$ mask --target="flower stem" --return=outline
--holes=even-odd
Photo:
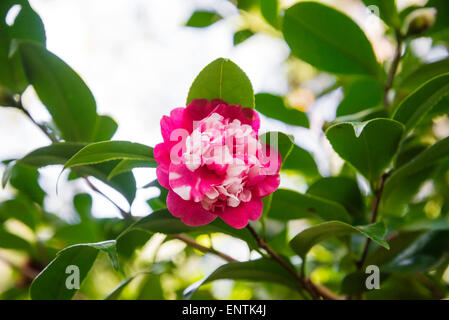
[[[387,109],[390,106],[389,95],[391,89],[392,89],[395,77],[402,55],[402,47],[404,39],[402,35],[399,31],[396,31],[395,36],[396,34],[396,47],[393,60],[389,70],[388,76],[384,89],[384,105]]]

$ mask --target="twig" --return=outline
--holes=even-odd
[[[326,288],[314,284],[309,280],[304,278],[299,275],[292,266],[283,259],[262,239],[252,227],[248,224],[247,228],[251,233],[256,240],[259,246],[263,249],[268,252],[272,259],[273,259],[291,274],[298,282],[303,289],[307,291],[311,295],[313,299],[320,299],[320,297],[331,300],[340,299]]]
[[[176,239],[184,242],[188,245],[198,250],[206,253],[210,253],[218,256],[226,261],[231,262],[238,262],[237,260],[224,253],[212,248],[206,247],[198,243],[193,239],[187,236],[183,235],[179,234],[181,235],[172,235],[171,237],[172,239]]]
[[[379,206],[381,201],[382,196],[385,183],[388,177],[388,173],[385,173],[381,176],[378,190],[375,194],[373,200],[373,205],[372,214],[371,218],[370,223],[375,223],[377,219]],[[371,241],[371,239],[367,238],[365,244],[360,260],[357,263],[357,269],[360,270],[363,266],[365,262]]]
[[[394,34],[396,34],[396,47],[394,56],[388,75],[384,90],[384,106],[388,108],[390,105],[389,97],[389,93],[391,89],[393,86],[395,76],[401,59],[402,53],[403,38],[402,34],[398,31]]]

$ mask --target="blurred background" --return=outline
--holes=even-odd
[[[291,126],[262,116],[262,131],[277,130],[294,135],[296,143],[314,156],[321,174],[325,177],[343,165],[331,150],[322,133],[322,125],[335,119],[336,109],[343,97],[343,92],[333,76],[318,71],[308,64],[290,56],[290,51],[280,32],[268,24],[258,10],[239,11],[231,1],[223,0],[30,0],[30,4],[43,20],[47,38],[47,48],[61,58],[80,74],[95,96],[99,113],[110,115],[120,124],[114,139],[132,141],[154,146],[161,140],[159,121],[175,107],[184,106],[188,90],[196,74],[211,61],[219,57],[229,57],[246,72],[253,85],[255,93],[268,92],[286,97],[293,108],[307,112],[310,120],[310,129]],[[172,261],[169,265],[161,264],[160,270],[155,270],[156,278],[144,279],[151,285],[163,278],[160,292],[152,291],[147,297],[177,298],[176,292],[214,269],[223,261],[211,256],[193,256],[188,259],[182,243],[172,240],[159,247],[164,237],[155,236],[143,247],[135,264],[140,265],[154,261]],[[61,168],[56,166],[40,170],[39,185],[47,194],[44,205],[47,211],[55,213],[65,221],[76,222],[78,218],[73,203],[74,194],[85,193],[92,197],[92,216],[99,218],[119,218],[119,211],[106,200],[91,191],[82,181],[61,179],[56,193],[56,184]],[[0,160],[16,159],[37,148],[48,144],[47,138],[18,110],[4,107],[0,112]],[[386,27],[380,19],[359,0],[328,0],[322,2],[332,5],[353,18],[365,32],[372,44],[379,62],[390,60],[394,52],[394,45],[385,32]],[[288,293],[281,288],[256,286],[244,283],[235,284],[231,280],[213,283],[211,293],[215,298],[282,298]],[[101,264],[92,271],[90,288],[84,288],[83,293],[91,298],[101,298],[119,283],[120,277],[102,269]],[[412,47],[415,55],[425,62],[438,61],[448,56],[447,48],[424,37],[412,41]],[[237,259],[248,259],[249,248],[241,241],[220,234],[213,239],[215,247]],[[23,99],[24,105],[37,121],[50,121],[50,116],[35,95],[32,88],[28,88]],[[139,189],[132,208],[133,215],[142,216],[152,211],[146,200],[159,194],[157,188]],[[215,11],[221,18],[211,25],[203,28],[185,26],[191,15],[198,10]],[[11,287],[15,279],[14,268],[0,260],[0,294]],[[304,192],[307,185],[301,176],[283,176],[282,185]],[[138,187],[155,179],[154,169],[134,169]],[[120,195],[105,185],[101,187],[124,209],[128,204]],[[397,6],[401,10],[413,5],[424,5],[426,0],[397,0]],[[238,30],[250,29],[254,34],[240,44],[234,35]],[[142,279],[124,294],[130,299],[146,290],[135,290],[137,286],[146,286]],[[0,190],[0,201],[10,199],[15,191],[10,186]],[[286,8],[298,1],[282,0],[279,8]],[[315,277],[337,277],[332,271]],[[197,240],[207,244],[211,239],[205,236]],[[177,268],[175,274],[167,273],[167,268]],[[18,292],[18,297],[26,297],[25,293]],[[21,260],[20,256],[14,258],[19,264]],[[0,177],[5,167],[0,166]],[[441,130],[449,130],[446,124]],[[41,235],[45,239],[45,229]]]

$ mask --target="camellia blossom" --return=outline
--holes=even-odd
[[[281,158],[276,148],[265,145],[261,142],[258,135],[260,120],[258,114],[252,109],[228,104],[222,100],[194,100],[185,108],[177,108],[171,111],[170,116],[164,116],[161,121],[163,141],[154,148],[154,157],[159,165],[156,170],[159,183],[168,190],[167,203],[168,210],[176,217],[181,218],[186,225],[197,226],[208,224],[218,217],[234,228],[243,228],[248,224],[248,220],[256,220],[260,218],[263,209],[262,198],[273,192],[278,188],[280,181],[279,173]]]

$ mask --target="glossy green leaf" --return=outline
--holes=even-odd
[[[276,262],[274,260],[264,259],[258,259],[260,260],[255,260],[243,262],[232,262],[224,265],[215,270],[215,271],[205,278],[191,285],[184,291],[184,295],[188,298],[200,287],[205,284],[213,281],[223,279],[242,280],[260,282],[271,282],[280,284],[288,287],[294,290],[298,290],[299,289],[297,280]]]
[[[314,180],[321,178],[321,175],[319,171],[316,163],[312,155],[307,151],[303,149],[296,145],[294,145],[287,160],[282,162],[282,170],[286,170],[295,172],[303,175],[308,182],[316,181]]]
[[[269,132],[262,134],[259,138],[262,143],[270,146],[278,150],[280,154],[282,163],[287,160],[293,148],[294,144],[293,138],[281,132],[274,131],[276,132]]]
[[[95,100],[91,92],[79,75],[74,72],[66,63],[40,45],[32,42],[19,42],[17,50],[21,57],[27,78],[34,88],[39,97],[51,115],[54,122],[61,133],[62,137],[68,141],[79,141],[86,142],[91,141],[96,124],[97,118]]]
[[[304,1],[296,4],[286,10],[284,18],[283,31],[284,36],[287,43],[291,49],[293,54],[302,60],[324,71],[340,74],[354,74],[373,75],[377,77],[380,73],[380,68],[378,64],[372,47],[368,39],[358,25],[346,15],[332,8],[317,2]]]
[[[441,230],[435,231],[428,232],[422,235],[389,262],[381,267],[381,270],[385,272],[391,272],[410,273],[425,272],[433,269],[437,266],[441,259],[449,250],[449,230]]]
[[[410,94],[398,107],[392,119],[399,121],[405,125],[405,132],[407,133],[420,123],[426,114],[430,112],[433,107],[445,97],[449,95],[449,74],[444,74],[429,81]]]
[[[92,141],[97,142],[109,140],[113,137],[118,127],[118,125],[115,120],[108,116],[107,116],[102,115],[97,117],[96,127],[95,128]]]
[[[213,11],[195,11],[190,17],[186,23],[185,25],[191,27],[202,28],[207,27],[222,19],[222,17],[217,13]]]
[[[386,232],[385,226],[382,222],[364,226],[354,226],[338,221],[329,221],[308,228],[297,235],[290,241],[290,246],[298,255],[304,259],[312,247],[317,244],[330,238],[337,237],[359,233],[375,242],[381,246],[388,249],[388,243],[383,238]]]
[[[240,105],[244,107],[254,108],[254,92],[250,81],[246,74],[234,63],[228,59],[219,58],[208,65],[201,71],[194,81],[188,93],[187,104],[188,104],[195,99],[206,99],[210,100],[220,98],[230,104]]]
[[[326,132],[326,136],[333,148],[339,156],[353,166],[372,183],[377,180],[390,163],[398,148],[403,132],[403,126],[398,122],[386,119],[375,119],[360,124],[348,123],[343,123],[337,124],[329,128]]]
[[[4,201],[0,203],[0,220],[15,219],[23,223],[33,230],[35,229],[38,223],[40,216],[40,212],[37,205],[36,205],[25,197],[16,197],[16,198]]]
[[[66,285],[66,279],[71,273],[66,271],[68,266],[75,265],[79,270],[79,276],[80,284],[83,282],[94,263],[98,254],[99,250],[106,252],[108,256],[114,259],[115,241],[113,240],[98,243],[86,244],[80,244],[68,247],[60,251],[56,257],[34,280],[30,289],[30,295],[32,300],[70,300],[78,290],[74,289],[68,289]]]
[[[449,73],[449,59],[442,59],[444,60],[437,61],[432,63],[426,64],[420,66],[403,80],[401,81],[400,86],[401,89],[414,90],[416,89],[426,82],[434,78],[443,74]]]
[[[155,161],[141,160],[123,160],[118,163],[118,164],[111,172],[108,178],[110,179],[114,177],[123,173],[129,172],[136,168],[154,168],[158,166],[158,165]]]
[[[142,230],[147,232],[156,233],[158,232],[166,234],[193,233],[224,233],[243,240],[248,243],[249,246],[253,248],[257,246],[257,244],[248,229],[234,229],[218,218],[208,225],[196,227],[187,226],[179,219],[174,217],[167,209],[163,209],[154,212],[145,217],[142,218],[130,227],[127,231],[136,230]]]
[[[146,146],[146,145],[124,141],[104,141],[102,142],[92,143],[82,149],[66,162],[64,168],[69,168],[84,165],[96,164],[113,160],[137,160],[150,162],[155,164],[155,161],[153,157],[153,148]]]
[[[344,177],[327,177],[319,180],[314,183],[308,188],[307,193],[311,195],[334,201],[343,205],[350,214],[355,217],[359,217],[363,214],[364,208],[363,197],[355,180]]]
[[[256,110],[266,116],[283,122],[292,125],[304,127],[309,127],[309,123],[307,115],[303,112],[287,107],[281,97],[272,94],[266,93],[260,93],[255,96]]]
[[[337,112],[337,117],[340,117],[357,113],[376,107],[381,103],[383,95],[383,89],[376,79],[367,77],[358,78],[350,83],[350,84],[344,87],[344,98],[338,107]]]
[[[74,169],[79,176],[92,176],[109,185],[124,195],[127,200],[131,203],[135,197],[136,189],[136,184],[134,176],[131,172],[123,173],[110,178],[108,178],[113,170],[120,162],[120,160],[113,160],[107,162],[77,167]],[[49,165],[63,165],[82,149],[87,145],[83,143],[74,143],[67,142],[63,143],[57,143],[34,150],[18,162],[22,163],[40,168]]]
[[[449,156],[449,137],[436,143],[420,153],[414,158],[412,160],[396,170],[393,173],[388,179],[385,184],[384,193],[387,194],[396,188],[397,188],[400,183],[406,180],[406,179],[431,167]]]
[[[30,199],[39,204],[43,204],[43,202],[45,195],[44,191],[38,183],[39,173],[36,168],[20,163],[16,163],[13,168],[10,177],[10,184],[15,188],[24,194]]]
[[[341,204],[322,198],[306,194],[302,194],[291,190],[279,189],[273,194],[271,208],[268,213],[268,217],[274,219],[283,221],[307,218],[318,219],[326,221],[336,220],[340,221],[349,222],[351,219],[347,211]]]

